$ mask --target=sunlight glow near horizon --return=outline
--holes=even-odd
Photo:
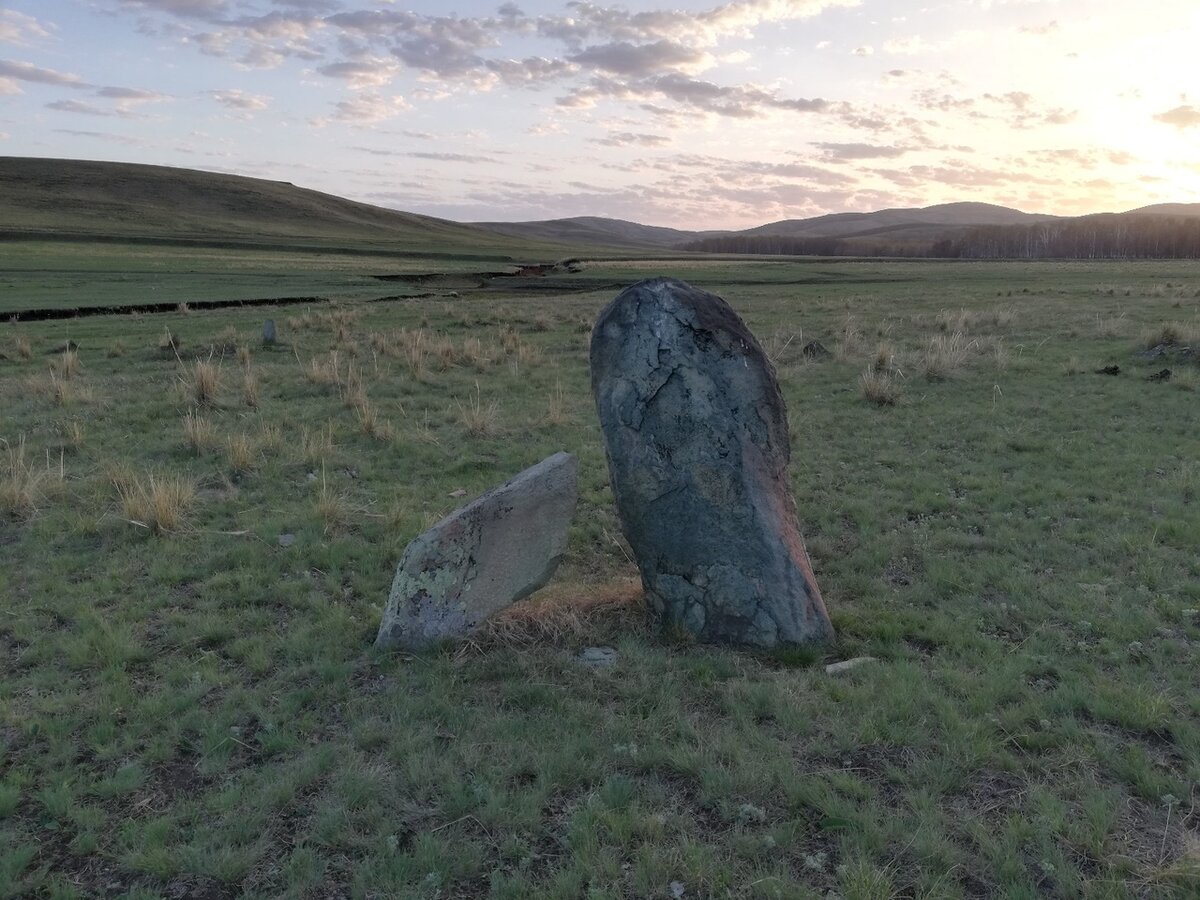
[[[465,2],[453,14],[436,2],[360,3],[356,0],[131,0],[82,6],[67,0],[15,0],[0,11],[0,154],[105,159],[192,167],[278,179],[386,206],[468,221],[601,215],[693,229],[744,227],[784,218],[964,200],[998,203],[1036,212],[1074,214],[1200,200],[1200,11],[1191,0],[1153,0],[1133,5],[1091,0],[955,0],[927,5],[915,0],[731,0],[727,2]]]

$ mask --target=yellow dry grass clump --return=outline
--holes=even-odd
[[[34,462],[28,453],[24,435],[14,445],[0,438],[0,447],[4,451],[0,458],[0,512],[8,516],[19,519],[27,519],[33,516],[50,493],[58,489],[66,479],[61,453],[56,467],[47,453],[44,465]]]
[[[117,470],[110,476],[116,490],[123,515],[130,523],[159,534],[179,531],[197,496],[195,482],[186,476],[171,474],[150,474],[140,477],[125,467]]]

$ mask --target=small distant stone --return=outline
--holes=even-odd
[[[1172,346],[1164,343],[1160,343],[1153,347],[1139,352],[1135,354],[1136,358],[1145,361],[1151,361],[1167,355],[1171,352]]]
[[[275,323],[273,319],[266,319],[263,324],[262,339],[263,346],[271,346],[275,345],[277,339],[277,335]]]
[[[1187,608],[1182,610],[1181,615],[1185,618],[1189,618],[1193,619],[1200,618],[1200,609]]]
[[[317,474],[310,471],[306,477],[308,481],[313,481],[317,480]]]
[[[285,548],[292,546],[297,540],[296,535],[292,533],[286,533],[278,535],[278,545]]]
[[[463,488],[459,488],[452,491],[448,494],[449,497],[454,498],[459,498],[463,497],[467,495],[467,491]]]
[[[1169,368],[1165,368],[1148,376],[1147,380],[1151,382],[1165,382],[1170,380],[1172,376],[1172,372]]]
[[[686,892],[686,888],[684,884],[678,881],[672,881],[669,885],[669,889],[672,897],[677,899],[683,897]]]
[[[840,674],[858,667],[864,664],[877,661],[874,657],[864,656],[830,664],[825,667],[826,674],[831,675],[835,675]]]
[[[1094,370],[1096,374],[1111,376],[1115,376],[1120,374],[1121,370],[1119,365],[1110,365]]]
[[[583,649],[576,658],[583,664],[592,668],[609,668],[616,664],[618,655],[615,649],[608,647],[589,647]]]
[[[804,357],[812,359],[821,359],[831,356],[831,352],[820,342],[816,340],[812,340],[803,346],[801,352]]]
[[[757,825],[766,823],[767,815],[764,809],[748,803],[742,805],[739,809],[738,818],[741,823],[749,825]]]

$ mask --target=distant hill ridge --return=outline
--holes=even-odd
[[[1074,218],[1030,213],[989,203],[955,202],[920,208],[895,208],[866,213],[851,212],[777,221],[741,231],[690,231],[593,216],[522,222],[460,223],[366,204],[277,181],[172,167],[84,160],[0,157],[0,237],[47,235],[117,238],[223,240],[238,243],[268,243],[274,240],[319,244],[450,251],[486,247],[527,256],[563,255],[586,248],[774,253],[842,253],[926,255],[934,248],[960,241],[973,230],[1098,221],[1111,214]],[[1165,203],[1142,207],[1117,216],[1151,218],[1200,219],[1200,204]]]
[[[222,241],[239,244],[295,243],[318,246],[376,246],[387,249],[478,249],[481,245],[526,257],[568,253],[571,247],[546,247],[543,242],[498,235],[472,226],[366,204],[282,182],[181,168],[112,162],[14,157],[0,157],[0,236],[72,236],[80,238]]]

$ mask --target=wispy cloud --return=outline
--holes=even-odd
[[[1152,116],[1156,121],[1173,126],[1181,130],[1200,126],[1200,108],[1189,104],[1185,104]]]

